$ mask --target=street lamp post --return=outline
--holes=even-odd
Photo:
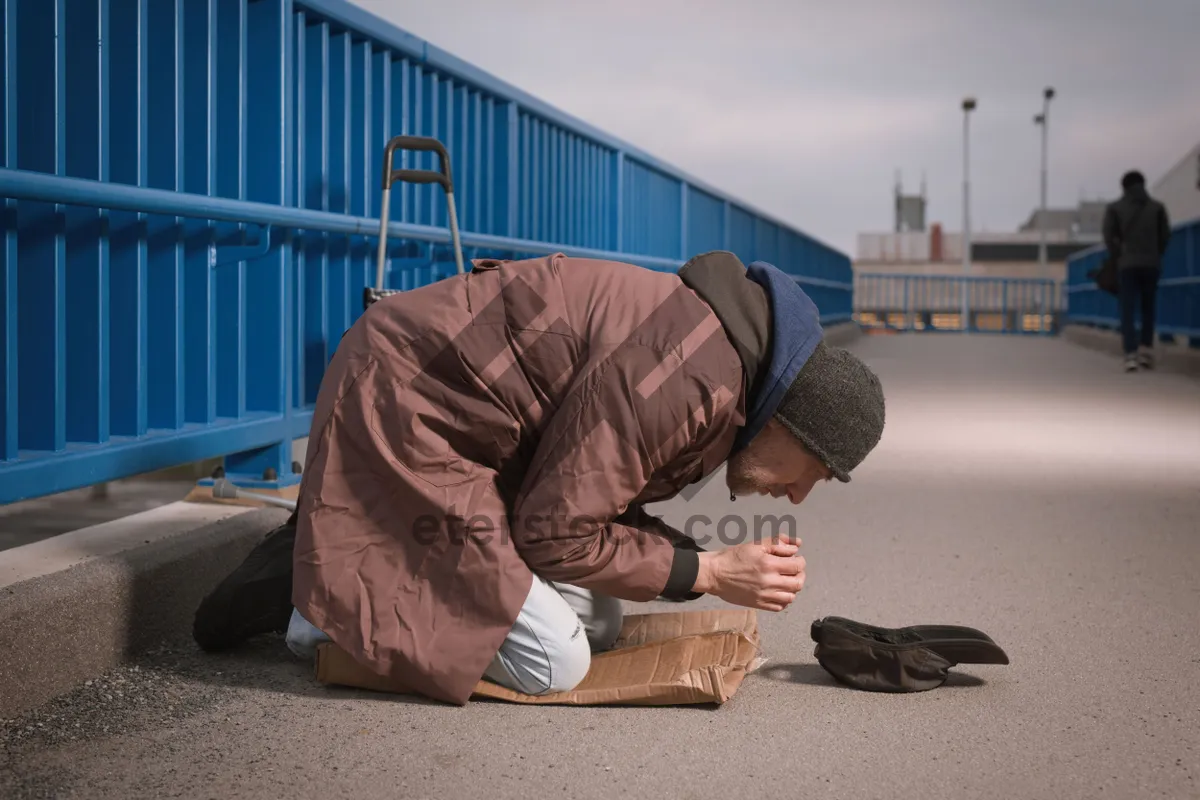
[[[1047,248],[1047,229],[1046,225],[1047,203],[1048,116],[1050,101],[1055,97],[1055,90],[1051,87],[1045,87],[1043,94],[1043,112],[1035,116],[1034,121],[1041,129],[1041,165],[1040,188],[1039,241],[1039,272],[1042,282],[1041,289],[1039,293],[1041,318],[1039,320],[1039,330],[1043,327],[1045,311],[1044,293],[1048,284],[1049,278]]]
[[[967,333],[970,329],[969,286],[971,263],[970,197],[969,188],[969,115],[976,107],[977,103],[975,97],[967,97],[961,102],[964,114],[963,141],[963,229],[962,242],[963,272],[961,306],[963,332]]]

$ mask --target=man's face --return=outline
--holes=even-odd
[[[819,481],[830,481],[833,477],[831,471],[818,458],[813,455],[785,428],[773,418],[747,447],[732,457],[726,465],[726,484],[735,495],[761,494],[777,498],[787,496],[793,504],[800,504]]]

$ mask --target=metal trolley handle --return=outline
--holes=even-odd
[[[458,224],[449,153],[440,141],[430,137],[400,135],[392,138],[385,146],[382,175],[382,201],[375,288],[368,287],[364,292],[364,309],[380,298],[395,292],[384,289],[385,256],[390,208],[391,187],[398,182],[420,184],[439,184],[446,193],[449,224],[458,274],[465,273]],[[440,170],[393,169],[395,152],[402,151],[434,152],[438,155]]]

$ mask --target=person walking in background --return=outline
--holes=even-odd
[[[1146,189],[1144,176],[1136,170],[1125,173],[1122,180],[1123,197],[1107,206],[1103,226],[1104,242],[1118,269],[1120,317],[1125,370],[1131,372],[1143,368],[1151,369],[1155,366],[1153,353],[1157,293],[1162,257],[1166,250],[1170,232],[1168,214],[1163,204],[1151,198]],[[1140,338],[1135,327],[1135,316],[1140,300],[1141,320]]]

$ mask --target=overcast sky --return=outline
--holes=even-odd
[[[971,120],[972,215],[975,229],[1015,230],[1038,204],[1040,139],[1031,117],[1040,110],[1042,87],[1052,85],[1059,92],[1050,109],[1050,205],[1074,206],[1079,199],[1113,196],[1123,170],[1140,167],[1152,183],[1200,139],[1200,0],[862,0],[852,3],[806,0],[608,0],[607,4],[569,0],[354,0],[357,4],[475,65],[852,254],[857,232],[890,230],[895,169],[902,169],[906,189],[916,192],[923,170],[928,181],[929,219],[960,230],[962,211],[962,96],[974,94],[980,103]]]

